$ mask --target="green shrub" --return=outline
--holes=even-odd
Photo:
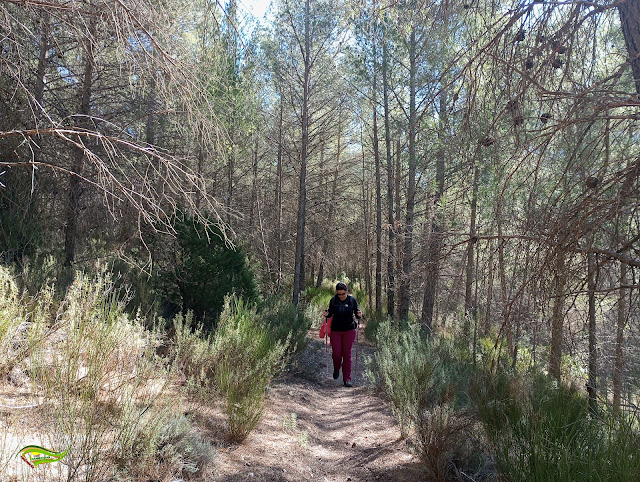
[[[204,400],[211,400],[217,390],[224,400],[230,440],[242,441],[259,421],[262,414],[266,387],[282,368],[286,356],[302,348],[310,323],[309,318],[287,301],[273,299],[265,300],[260,311],[255,306],[233,296],[226,299],[224,310],[214,333],[207,334],[202,325],[194,326],[191,311],[184,316],[178,314],[173,320],[174,338],[169,357],[176,372],[185,380],[188,391]]]
[[[317,306],[321,311],[327,308],[330,300],[335,294],[335,283],[331,284],[325,280],[321,287],[310,286],[305,289],[304,295],[304,299],[308,301],[309,304]]]
[[[430,473],[430,480],[462,480],[458,478],[449,477],[450,473],[461,469],[467,474],[472,470],[477,472],[479,468],[483,463],[483,455],[473,437],[474,427],[476,422],[470,411],[457,409],[447,402],[433,406],[430,410],[423,410],[419,412],[416,420],[415,447],[418,456]]]
[[[573,389],[557,383],[542,373],[499,373],[494,375],[482,373],[473,381],[471,393],[495,453],[499,470],[509,480],[545,481],[552,480],[595,480],[626,481],[637,480],[637,475],[640,471],[640,442],[637,431],[624,421],[605,413],[602,418],[594,418],[590,412],[587,398]]]
[[[248,305],[242,299],[228,297],[212,342],[217,365],[214,366],[216,384],[225,401],[229,438],[233,441],[242,441],[258,423],[262,415],[266,389],[271,380],[283,367],[285,353],[289,344],[288,338],[283,342],[274,340],[257,321],[256,308]]]
[[[284,299],[280,297],[273,296],[266,299],[261,303],[258,312],[258,323],[261,324],[274,341],[285,343],[288,338],[289,342],[287,352],[289,356],[297,353],[303,349],[307,342],[307,335],[312,323],[311,319],[306,310],[295,307],[288,299]]]
[[[214,459],[215,453],[210,443],[193,430],[190,420],[184,415],[176,413],[174,408],[155,406],[138,418],[135,424],[131,423],[126,425],[136,428],[128,436],[119,439],[119,451],[116,458],[120,471],[124,476],[138,480],[163,480],[168,477],[179,478],[191,476],[200,472]]]
[[[332,281],[327,279],[323,280],[321,287],[310,286],[305,289],[304,297],[308,302],[310,304],[318,306],[322,311],[328,307],[330,299],[335,295],[335,287],[338,282],[343,282],[347,283],[350,294],[356,298],[361,310],[364,307],[366,298],[366,293],[359,282],[351,283],[348,278],[344,277]]]
[[[2,222],[0,222],[0,263],[5,263],[16,266],[21,270],[25,261],[37,255],[38,251],[49,242],[45,229],[46,224],[43,214],[47,211],[40,208],[42,201],[33,191],[33,178],[28,170],[2,168],[3,185],[0,191],[0,213],[2,213]],[[5,144],[2,152],[10,152],[14,149],[5,150],[9,147]]]
[[[393,324],[387,321],[379,324],[378,331],[379,349],[375,356],[376,378],[391,401],[392,409],[398,420],[402,435],[411,438],[416,452],[430,473],[433,480],[448,480],[450,471],[463,470],[477,470],[484,462],[484,454],[475,447],[473,433],[476,422],[469,407],[467,389],[471,365],[467,351],[455,348],[452,342],[441,336],[430,335],[424,328],[417,324]]]
[[[45,323],[38,324],[37,331],[41,338],[49,338],[47,349],[32,350],[30,371],[48,403],[42,422],[46,427],[43,437],[53,447],[70,448],[63,465],[68,469],[69,479],[104,480],[112,474],[114,469],[112,461],[118,451],[116,441],[135,431],[142,414],[161,399],[168,380],[162,366],[156,362],[155,351],[158,344],[157,334],[145,329],[141,319],[132,319],[122,311],[123,302],[107,276],[92,278],[79,273],[60,306],[55,323],[51,328]],[[56,327],[55,336],[50,336],[52,327]]]
[[[374,313],[366,318],[366,323],[364,331],[364,334],[367,340],[377,343],[378,335],[380,324],[386,321],[391,324],[391,319],[386,319],[376,316]]]
[[[146,329],[142,320],[126,314],[123,309],[125,302],[107,275],[92,277],[79,274],[54,312],[53,288],[46,288],[35,297],[19,294],[10,273],[0,268],[3,295],[0,299],[0,320],[11,320],[1,340],[14,354],[4,360],[13,366],[18,365],[31,379],[34,396],[46,401],[45,408],[37,411],[38,425],[29,431],[29,438],[39,440],[46,446],[55,450],[69,450],[68,455],[54,468],[60,472],[55,479],[82,480],[113,480],[120,469],[124,475],[135,473],[138,480],[164,477],[168,474],[179,476],[194,473],[211,459],[211,448],[189,429],[188,422],[173,412],[175,408],[168,388],[170,380],[165,361],[158,358],[156,352],[162,336],[158,331]],[[41,467],[46,480],[54,476],[52,467]],[[7,427],[10,434],[15,435],[19,428]],[[0,467],[5,464],[3,452],[0,456]]]
[[[174,373],[186,382],[187,388],[190,393],[208,399],[215,385],[215,368],[216,362],[212,342],[212,335],[205,332],[202,324],[194,327],[193,313],[189,310],[186,315],[178,314],[171,320],[174,333],[172,345],[169,351],[169,355]]]
[[[211,225],[206,227],[188,216],[175,220],[176,237],[174,249],[164,249],[168,257],[158,260],[159,267],[155,280],[159,292],[164,299],[164,304],[173,306],[172,316],[177,312],[185,313],[191,310],[196,321],[204,323],[207,329],[212,328],[223,309],[225,296],[232,293],[249,301],[256,301],[257,291],[254,275],[247,262],[246,254],[240,246],[233,248],[226,243],[220,230]]]
[[[26,315],[23,305],[23,300],[11,272],[7,269],[0,265],[0,291],[2,294],[0,297],[0,349],[3,354],[3,359],[0,363],[0,375],[4,378],[11,369],[13,364],[14,352],[13,348],[16,338],[20,336],[19,332],[19,328],[26,320]]]
[[[375,356],[376,377],[391,401],[392,408],[399,422],[403,436],[407,436],[413,427],[418,416],[422,411],[446,402],[459,403],[464,396],[466,386],[465,364],[457,361],[452,344],[441,337],[431,337],[419,324],[409,325],[405,328],[400,325],[393,325],[389,322],[382,322],[379,327],[379,349]]]

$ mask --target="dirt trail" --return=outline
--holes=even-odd
[[[385,481],[409,482],[425,479],[414,457],[409,453],[388,405],[379,398],[373,395],[364,378],[364,357],[372,355],[373,349],[360,343],[357,371],[353,374],[354,388],[343,387],[341,378],[333,380],[326,370],[324,345],[315,332],[310,332],[310,342],[296,366],[275,383],[270,391],[263,419],[242,445],[220,446],[215,461],[203,476],[204,480],[239,482],[244,481]],[[221,420],[213,422],[209,413],[209,422],[212,432]]]

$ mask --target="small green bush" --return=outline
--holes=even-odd
[[[202,324],[195,326],[192,312],[188,311],[186,315],[178,314],[171,320],[174,334],[172,345],[169,351],[169,355],[175,375],[186,382],[187,389],[191,394],[200,396],[206,399],[210,398],[211,392],[214,388],[215,370],[216,361],[212,343],[212,337],[211,333],[206,333]]]
[[[407,436],[411,431],[420,413],[438,404],[449,402],[456,404],[464,397],[466,382],[465,364],[457,361],[453,345],[442,337],[430,337],[426,330],[419,325],[407,325],[405,329],[400,325],[393,325],[389,322],[380,323],[378,338],[380,347],[375,356],[376,377],[391,400],[393,410],[399,422],[403,436]]]
[[[271,335],[257,321],[256,308],[235,297],[228,297],[215,334],[213,338],[213,348],[216,360],[215,371],[216,386],[224,398],[228,425],[228,436],[233,441],[242,441],[258,423],[262,415],[266,390],[273,377],[283,368],[284,356],[289,344],[288,338],[284,341],[274,341]]]
[[[42,201],[33,191],[33,179],[31,174],[28,170],[14,169],[2,169],[3,179],[3,185],[0,191],[0,213],[2,213],[2,222],[0,222],[0,262],[18,267],[19,272],[23,268],[25,260],[36,256],[41,247],[50,244],[46,232],[46,223],[42,214],[46,211],[41,208]],[[12,152],[13,148],[3,144],[3,152]],[[6,113],[2,112],[5,118]]]
[[[173,306],[173,313],[164,313],[168,318],[178,312],[192,311],[194,320],[205,324],[206,329],[213,328],[217,318],[223,310],[225,296],[232,294],[252,302],[257,300],[258,293],[253,273],[247,261],[247,257],[241,246],[232,247],[226,242],[222,233],[213,223],[206,227],[186,214],[174,220],[176,232],[175,246],[168,250],[164,245],[165,257],[158,260],[159,267],[154,279],[159,293],[164,300],[165,310],[169,306]]]
[[[364,331],[364,334],[367,340],[377,343],[378,335],[378,331],[381,323],[385,322],[383,321],[391,322],[391,320],[387,319],[386,320],[381,317],[376,316],[375,313],[366,318],[366,323]]]
[[[590,413],[587,398],[572,388],[559,384],[542,373],[536,372],[526,374],[520,373],[479,374],[471,385],[471,394],[494,451],[499,470],[507,479],[532,481],[567,480],[635,481],[640,471],[640,439],[636,429],[623,419],[617,419],[605,412],[600,419]]]
[[[469,406],[467,391],[471,365],[468,352],[455,348],[454,343],[441,336],[432,335],[420,325],[386,322],[379,323],[378,332],[379,349],[374,360],[376,378],[391,401],[392,409],[398,420],[402,435],[412,440],[416,452],[430,473],[433,480],[448,480],[450,471],[463,470],[477,470],[484,462],[484,454],[473,447],[475,419]]]
[[[0,376],[5,377],[10,370],[13,364],[13,346],[19,334],[19,328],[26,320],[27,315],[23,307],[23,301],[11,272],[7,269],[0,265],[0,291],[2,294],[0,297],[0,349],[3,354],[3,359],[0,363]]]
[[[215,458],[215,452],[210,442],[206,440],[193,429],[190,420],[185,416],[168,407],[156,406],[140,416],[135,424],[131,423],[126,425],[136,428],[129,435],[118,440],[119,444],[119,452],[116,459],[123,476],[139,480],[162,480],[168,477],[179,478],[192,476],[203,470]]]
[[[161,399],[168,380],[162,366],[156,361],[157,334],[145,329],[142,320],[129,317],[123,310],[124,303],[107,275],[95,277],[78,274],[60,306],[55,324],[39,323],[32,328],[48,344],[46,349],[31,350],[29,370],[48,404],[42,420],[46,428],[43,438],[54,447],[70,448],[64,460],[70,479],[106,480],[114,471],[112,460],[118,450],[116,441],[135,431],[142,413]],[[56,336],[50,336],[54,327]]]
[[[464,469],[465,473],[469,473],[469,469],[477,471],[482,462],[482,452],[474,442],[473,431],[476,422],[470,411],[457,409],[447,402],[433,406],[430,410],[423,410],[419,412],[416,420],[415,449],[420,459],[430,473],[430,480],[444,481],[457,479],[449,477],[450,472],[460,469]]]
[[[349,289],[350,294],[356,298],[361,310],[364,307],[366,298],[366,293],[359,282],[351,283],[346,277],[332,281],[327,279],[323,280],[321,287],[310,286],[305,289],[304,295],[309,304],[318,306],[322,311],[328,307],[330,299],[335,295],[335,287],[338,282],[345,282]]]
[[[325,281],[321,287],[310,286],[305,289],[304,296],[308,303],[319,307],[321,311],[327,308],[329,304],[330,299],[335,295],[335,283],[332,285]]]
[[[273,296],[266,299],[261,303],[257,313],[258,319],[258,323],[261,324],[274,341],[285,343],[288,338],[289,341],[287,355],[294,355],[303,349],[307,342],[307,335],[312,323],[311,319],[308,315],[306,310],[297,308],[287,299],[280,297]]]

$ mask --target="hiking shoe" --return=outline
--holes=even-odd
[[[350,380],[345,380],[344,382],[344,386],[347,387],[351,387],[353,386]]]
[[[338,371],[334,371],[333,374],[333,379],[338,379],[339,375],[339,369]]]

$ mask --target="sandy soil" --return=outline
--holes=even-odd
[[[392,481],[403,482],[427,480],[416,460],[409,452],[387,403],[374,394],[364,375],[364,358],[373,354],[373,348],[360,343],[356,370],[353,375],[354,388],[343,387],[341,378],[333,380],[325,364],[325,346],[315,330],[309,333],[310,342],[296,364],[274,383],[269,393],[265,412],[261,422],[241,445],[219,445],[216,459],[201,476],[202,480],[231,482],[250,481]],[[198,418],[201,426],[215,440],[220,438],[220,428],[225,425],[222,416],[214,409]]]

